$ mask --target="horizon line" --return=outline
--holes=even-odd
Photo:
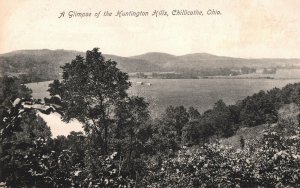
[[[201,52],[187,53],[180,55],[176,55],[171,53],[165,52],[154,51],[150,51],[139,54],[127,56],[114,54],[110,53],[103,53],[99,47],[93,47],[95,48],[99,48],[101,53],[104,55],[110,55],[128,58],[132,58],[136,56],[139,56],[152,53],[159,53],[173,56],[177,57],[190,55],[197,54],[205,54],[218,57],[234,58],[247,59],[288,59],[290,60],[295,59],[299,59],[300,61],[300,57],[242,57],[226,55],[217,55],[212,53],[206,52]],[[41,48],[39,49],[22,49],[14,50],[6,52],[0,52],[0,56],[3,55],[12,53],[20,51],[35,51],[40,50],[59,51],[72,51],[82,53],[84,53],[89,50],[83,51],[72,49],[62,49],[64,48],[57,49]]]

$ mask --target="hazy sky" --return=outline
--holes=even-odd
[[[61,49],[85,51],[99,46],[103,53],[127,56],[136,55],[148,52],[164,52],[179,55],[198,52],[205,52],[220,55],[251,58],[258,57],[300,57],[300,0],[191,0],[120,0],[116,1],[108,0],[15,0],[0,0],[0,53],[23,49]],[[126,17],[120,18],[115,16],[116,11],[120,10],[129,11],[147,11],[151,13],[155,10],[167,10],[170,14],[173,9],[202,10],[205,15],[208,9],[221,10],[222,16],[190,16],[146,17]],[[57,19],[62,11],[88,12],[92,13],[92,18],[70,18]],[[93,13],[106,10],[113,12],[112,17],[93,18]]]

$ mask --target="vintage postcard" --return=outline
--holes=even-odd
[[[121,0],[117,1],[103,0],[0,0],[0,187],[290,187],[300,187],[300,41],[300,0],[188,0]]]

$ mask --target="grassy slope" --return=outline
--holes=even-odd
[[[270,126],[278,126],[278,123],[270,125],[265,124],[253,127],[245,127],[238,130],[234,136],[220,140],[220,144],[233,147],[235,149],[239,149],[240,147],[240,139],[242,136],[245,140],[245,147],[247,147],[247,144],[257,142],[261,139],[263,135],[263,131],[267,129]],[[286,123],[284,122],[289,122],[289,124],[294,124],[298,125],[299,124],[297,118],[297,117],[300,112],[299,107],[295,104],[287,104],[282,107],[278,110],[279,118],[279,122]]]

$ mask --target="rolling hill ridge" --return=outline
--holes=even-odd
[[[192,72],[193,74],[202,75],[204,70],[225,69],[239,69],[243,67],[264,68],[268,68],[292,66],[300,66],[300,59],[273,59],[269,58],[263,59],[249,59],[218,56],[206,53],[198,53],[176,56],[171,54],[156,52],[152,52],[144,54],[128,57],[117,56],[117,55],[104,54],[104,57],[118,62],[118,66],[121,70],[129,73],[138,72],[171,72],[188,73]],[[0,76],[7,74],[17,75],[24,74],[34,75],[44,80],[54,79],[58,78],[61,71],[60,67],[66,63],[68,63],[78,55],[85,56],[84,52],[65,50],[54,50],[42,49],[40,50],[21,50],[3,54],[0,54]],[[220,74],[216,71],[211,74]]]

